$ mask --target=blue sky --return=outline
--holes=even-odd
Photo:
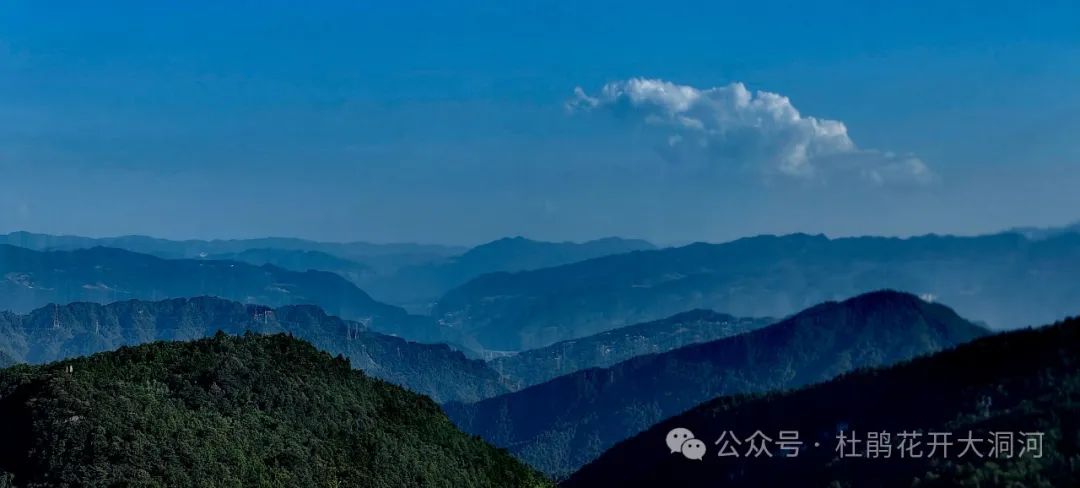
[[[507,235],[579,240],[609,235],[646,238],[663,243],[728,239],[756,233],[823,232],[833,235],[869,234],[978,233],[1018,225],[1056,225],[1080,218],[1080,28],[1080,8],[1067,2],[783,2],[319,2],[9,2],[0,3],[0,229],[103,235],[138,233],[172,237],[300,236],[314,239],[475,243]],[[735,84],[748,90],[750,105],[732,102]],[[845,133],[829,135],[827,122],[840,123]],[[926,170],[913,178],[912,164]]]

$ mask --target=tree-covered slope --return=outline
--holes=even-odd
[[[683,486],[688,487],[715,486],[718,479],[731,488],[777,486],[846,488],[969,487],[1047,488],[1080,486],[1080,319],[1071,319],[1048,327],[999,334],[890,368],[858,372],[798,391],[754,397],[722,397],[660,423],[611,449],[563,483],[566,488]],[[714,442],[728,429],[747,437],[759,429],[776,439],[778,430],[795,430],[806,444],[797,457],[721,457]],[[686,428],[705,441],[709,450],[702,461],[691,461],[665,448],[665,434],[677,427]],[[990,456],[991,443],[974,442],[974,450],[961,457],[969,431],[976,440],[993,440],[993,432],[1013,433],[1012,458],[1002,454]],[[868,432],[891,432],[892,458],[865,458]],[[859,435],[863,457],[839,459],[836,449],[839,429]],[[923,458],[900,457],[898,432],[920,432],[918,451]],[[932,457],[928,445],[934,433],[952,433],[950,451],[941,446]],[[1019,433],[1043,433],[1041,458],[1035,450],[1019,455],[1029,437]]]
[[[615,329],[591,336],[561,342],[545,347],[491,360],[489,364],[517,388],[521,388],[541,383],[560,376],[584,369],[609,366],[637,356],[660,353],[692,344],[707,342],[751,331],[773,323],[774,319],[742,318],[707,310],[694,310],[674,315],[665,319]]]
[[[59,306],[47,306],[23,315],[0,313],[0,352],[24,362],[43,363],[159,340],[188,340],[210,336],[219,330],[232,334],[241,334],[246,331],[270,333],[285,332],[313,343],[319,348],[334,354],[344,354],[356,366],[375,376],[429,396],[438,401],[475,401],[508,391],[497,373],[480,361],[470,359],[444,345],[420,344],[371,331],[359,324],[328,315],[317,307],[306,305],[285,306],[275,309],[258,305],[248,305],[211,297],[173,299],[154,302],[131,300],[104,305],[82,302]]]
[[[905,239],[870,237],[829,239],[823,236],[798,235],[753,237],[722,244],[702,244],[608,256],[556,267],[521,272],[484,275],[446,293],[432,310],[437,319],[467,333],[488,349],[513,350],[535,348],[697,308],[719,310],[739,316],[785,316],[818,303],[886,288],[934,296],[965,316],[1002,328],[1047,323],[1073,313],[1080,296],[1080,233],[1066,233],[1035,241],[1014,233],[972,237],[926,236]]]
[[[438,338],[438,330],[428,318],[408,315],[403,309],[379,302],[339,275],[317,271],[295,272],[269,265],[257,266],[239,262],[195,259],[164,259],[118,249],[106,248],[43,252],[7,245],[0,245],[0,309],[24,312],[52,303],[67,303],[81,301],[104,303],[130,299],[159,300],[167,298],[193,296],[214,296],[242,302],[278,306],[296,304],[316,304],[335,316],[367,322],[372,329],[417,340],[433,340]]]
[[[658,422],[716,396],[787,389],[823,381],[857,368],[886,365],[963,343],[986,334],[986,330],[963,319],[943,305],[927,303],[909,294],[884,291],[862,295],[845,301],[821,304],[770,326],[730,338],[685,347],[668,352],[634,358],[607,368],[580,371],[529,388],[472,404],[448,404],[443,407],[459,427],[508,449],[536,468],[556,476],[568,475],[616,443]]]
[[[283,335],[231,337],[224,334],[193,342],[159,342],[42,366],[18,366],[0,371],[0,476],[0,483],[22,487],[67,486],[234,486],[495,487],[544,486],[544,480],[508,455],[456,430],[431,400],[355,371],[345,359],[335,359],[306,343]]]

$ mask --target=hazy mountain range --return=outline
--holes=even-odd
[[[695,308],[719,310],[739,316],[784,316],[823,301],[841,299],[881,288],[903,290],[947,303],[966,316],[1000,329],[1049,322],[1075,312],[1080,295],[1080,233],[1064,233],[1033,241],[1020,234],[1009,233],[974,237],[923,236],[904,239],[871,237],[830,239],[819,235],[760,236],[719,244],[695,244],[683,247],[618,254],[540,270],[483,275],[445,294],[433,309],[433,317],[477,341],[479,347],[498,350],[530,349],[639,322],[654,320]]]
[[[481,275],[494,272],[514,272],[556,266],[603,256],[639,250],[655,249],[653,245],[645,241],[616,238],[598,239],[581,243],[567,242],[545,242],[515,237],[501,239],[477,246],[460,255],[445,260],[404,267],[393,273],[380,276],[368,276],[368,280],[357,282],[363,287],[381,300],[401,305],[417,312],[427,312],[434,301],[447,291]]]
[[[963,344],[990,333],[983,325],[1010,327],[1049,321],[1076,312],[1080,291],[1080,232],[1064,229],[1028,229],[976,237],[840,238],[795,234],[659,249],[646,242],[613,238],[581,243],[545,243],[522,238],[502,239],[470,249],[443,246],[316,243],[297,239],[171,241],[137,236],[101,239],[19,233],[0,236],[0,311],[0,352],[0,368],[21,362],[38,364],[161,340],[197,340],[190,345],[156,344],[137,350],[158,352],[132,359],[127,348],[99,363],[152,364],[146,384],[110,386],[111,366],[95,370],[92,384],[72,382],[52,366],[17,366],[0,373],[0,410],[35,423],[32,431],[0,421],[17,442],[0,454],[28,458],[27,467],[0,462],[0,487],[18,479],[79,484],[94,472],[102,479],[131,479],[130,463],[101,463],[92,448],[70,447],[84,439],[83,427],[124,437],[116,412],[93,420],[81,413],[59,418],[36,405],[71,407],[111,391],[120,395],[105,408],[133,405],[192,423],[193,430],[149,422],[133,431],[179,436],[180,445],[127,439],[167,458],[223,449],[221,440],[201,439],[199,425],[213,425],[212,432],[234,432],[198,409],[213,404],[226,419],[252,401],[276,430],[247,425],[252,443],[220,455],[251,467],[240,471],[204,459],[183,462],[228,480],[274,479],[316,483],[333,480],[396,486],[408,472],[382,466],[382,458],[357,466],[339,458],[348,448],[369,451],[387,440],[378,432],[362,447],[340,444],[357,436],[343,433],[319,452],[295,445],[325,426],[339,433],[348,426],[308,410],[311,397],[333,402],[338,413],[366,408],[320,376],[302,380],[297,395],[245,375],[262,367],[265,343],[304,359],[299,366],[320,363],[293,339],[264,343],[252,338],[199,340],[217,333],[289,333],[371,375],[433,398],[463,431],[479,436],[542,471],[562,479],[622,441],[630,439],[566,482],[570,486],[647,486],[668,480],[683,458],[645,458],[645,441],[635,435],[686,411],[715,398],[713,411],[776,426],[777,409],[844,411],[830,395],[776,393],[837,378],[836,394],[855,398],[869,391],[866,408],[883,408],[893,399],[886,383],[925,400],[953,387],[955,396],[943,395],[947,419],[907,409],[889,418],[950,426],[1024,425],[1034,422],[1058,433],[1055,457],[1024,466],[885,464],[882,471],[904,486],[949,486],[991,476],[1029,486],[1067,480],[1077,449],[1067,441],[1074,428],[1076,377],[1060,373],[1076,351],[1038,336],[1018,335],[1020,355],[1049,354],[1034,370],[990,368],[992,377],[982,375],[974,352],[944,361],[959,372],[919,394],[916,374],[902,373],[884,383],[871,376],[851,387],[848,372],[896,363]],[[853,486],[879,483],[885,475],[811,456],[786,474],[778,465],[722,465],[734,487],[838,480]],[[440,457],[412,474],[428,483],[477,480],[465,485],[543,486],[544,480],[473,445],[469,460]],[[883,418],[848,414],[847,418],[802,414],[803,425],[818,438],[836,426]],[[202,364],[182,363],[194,383],[156,375],[174,353],[192,347]],[[189,480],[168,460],[155,467],[154,479]],[[984,403],[995,380],[1003,385],[1001,412]],[[323,478],[305,466],[328,462],[337,467]],[[441,430],[434,434],[458,447],[460,432]],[[424,456],[407,448],[390,453],[400,461]],[[415,419],[404,414],[386,424],[395,429]],[[701,485],[703,471],[689,471],[684,480]],[[775,392],[761,401],[739,395]],[[1055,340],[1074,340],[1073,333],[1054,333]],[[994,355],[983,351],[978,361],[992,363]],[[220,355],[228,362],[205,370]],[[626,462],[636,469],[616,472]]]
[[[320,251],[265,248],[254,248],[232,253],[214,254],[201,257],[209,260],[230,260],[243,262],[256,265],[270,264],[287,270],[298,271],[316,270],[336,273],[355,283],[369,279],[376,273],[374,269],[367,265]]]
[[[453,246],[405,243],[381,244],[362,242],[338,243],[320,242],[303,239],[273,237],[249,239],[211,240],[173,240],[137,235],[97,238],[66,235],[52,235],[18,231],[0,235],[0,242],[41,251],[85,249],[95,247],[113,247],[165,258],[195,258],[218,254],[232,254],[254,249],[271,249],[297,251],[316,251],[346,259],[359,260],[377,257],[396,256],[401,257],[410,256],[417,262],[457,255],[465,252],[466,248]]]
[[[637,356],[665,352],[692,344],[706,342],[747,332],[774,323],[775,319],[761,318],[739,318],[709,310],[693,310],[655,321],[628,326],[573,340],[557,343],[550,346],[492,359],[489,364],[493,368],[517,389],[541,383],[557,377],[580,370],[596,367],[606,367]]]
[[[720,478],[726,487],[796,486],[809,488],[846,486],[857,487],[1055,487],[1080,486],[1080,441],[1080,320],[1072,319],[1052,326],[1000,334],[885,369],[858,372],[798,391],[750,397],[721,397],[666,420],[609,450],[561,485],[567,488],[607,486],[636,487],[677,486],[712,486]],[[720,457],[715,442],[728,429],[746,438],[759,428],[776,442],[780,430],[796,430],[803,445],[797,458],[783,458],[773,444],[774,457]],[[696,437],[707,440],[708,452],[701,461],[690,461],[666,448],[664,440],[668,432],[676,427],[689,429]],[[864,457],[868,432],[891,433],[890,446],[895,449],[889,459]],[[859,436],[863,458],[836,459],[837,436],[840,430]],[[1013,433],[1012,456],[991,456],[992,432]],[[922,458],[901,457],[899,432],[919,432],[921,437],[912,441]],[[1034,451],[1019,455],[1026,444],[1024,433],[1043,433],[1039,458]],[[948,433],[952,447],[942,447],[930,457],[931,432]],[[965,457],[958,457],[966,446],[959,441],[971,431],[978,441]],[[738,451],[745,454],[747,445],[740,445]]]
[[[445,345],[419,344],[371,331],[357,323],[330,316],[316,306],[300,305],[271,308],[259,305],[247,305],[212,297],[195,297],[152,302],[133,300],[117,302],[106,305],[82,302],[40,308],[24,315],[0,311],[0,356],[21,362],[44,363],[160,340],[192,340],[210,336],[219,331],[231,334],[256,333],[287,333],[306,340],[334,355],[343,354],[355,366],[374,376],[429,396],[437,401],[475,401],[509,391],[499,376],[481,361],[469,359]]]
[[[367,376],[351,367],[348,361],[320,352],[310,345],[284,335],[232,337],[221,335],[192,342],[159,342],[41,366],[17,366],[0,372],[0,486],[306,486],[351,486],[398,488],[403,486],[521,488],[549,486],[546,480],[505,453],[456,430],[431,400]]]
[[[655,248],[650,243],[634,239],[606,238],[583,242],[546,242],[517,237],[500,239],[471,248],[450,246],[409,244],[329,243],[289,238],[270,238],[227,240],[187,240],[179,241],[139,236],[96,238],[14,232],[0,236],[0,243],[41,251],[71,250],[110,247],[168,259],[232,260],[257,265],[269,264],[292,271],[316,270],[334,272],[348,279],[383,302],[403,306],[414,312],[426,313],[441,294],[482,274],[501,271],[512,272],[554,266],[617,253]]]
[[[1080,296],[1080,235],[1065,228],[1034,240],[1016,232],[974,237],[926,236],[903,239],[868,237],[832,239],[811,235],[762,236],[718,244],[695,244],[677,248],[655,249],[644,241],[609,239],[579,243],[543,243],[521,238],[502,239],[454,256],[442,256],[417,265],[404,265],[388,272],[320,250],[253,248],[189,259],[160,260],[141,254],[95,249],[26,254],[9,247],[0,248],[0,307],[24,311],[49,303],[81,300],[103,302],[130,298],[155,299],[179,296],[213,295],[243,302],[274,306],[310,302],[344,318],[367,321],[373,329],[418,341],[454,343],[469,351],[517,351],[533,349],[699,308],[752,317],[788,315],[822,301],[841,299],[877,289],[898,289],[950,304],[964,315],[999,329],[1046,322],[1068,315]],[[5,238],[40,247],[59,243],[72,246],[96,240],[11,233]],[[279,242],[273,239],[246,241],[193,241],[231,247]],[[425,313],[434,300],[429,318],[378,299],[379,293],[409,305],[412,310]],[[280,245],[295,246],[308,241],[286,240]],[[187,241],[163,241],[174,248]],[[442,290],[464,282],[436,299]],[[123,237],[108,242],[127,244]]]
[[[968,322],[943,305],[927,303],[909,294],[885,291],[863,295],[839,303],[831,302],[818,305],[773,325],[736,336],[656,354],[640,356],[603,369],[583,370],[516,392],[471,404],[452,403],[443,407],[459,427],[511,452],[538,469],[556,476],[568,475],[619,441],[715,396],[783,390],[822,381],[858,368],[886,365],[960,344],[988,333],[985,329]]]
[[[0,245],[0,309],[24,312],[52,303],[84,301],[103,303],[129,299],[158,300],[177,297],[214,296],[242,302],[276,306],[295,304],[314,304],[337,316],[363,322],[372,329],[406,337],[431,338],[437,334],[431,321],[427,318],[409,315],[403,309],[376,301],[353,284],[337,274],[321,271],[295,272],[269,265],[257,266],[241,262],[194,259],[165,259],[113,248],[99,248],[41,252],[8,245]]]

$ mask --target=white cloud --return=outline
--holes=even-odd
[[[648,124],[666,128],[671,132],[666,138],[667,146],[674,147],[685,145],[710,160],[756,166],[766,173],[799,178],[826,178],[837,173],[853,175],[877,185],[896,183],[926,183],[936,179],[930,169],[918,158],[870,149],[859,149],[851,139],[843,122],[802,115],[784,95],[763,91],[751,92],[741,83],[703,89],[652,79],[634,78],[606,84],[597,95],[589,95],[579,86],[567,106],[573,111],[608,111],[633,114]]]

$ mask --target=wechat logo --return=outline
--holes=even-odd
[[[680,453],[688,459],[695,460],[702,460],[706,452],[706,447],[704,442],[695,438],[693,433],[689,430],[684,428],[675,428],[668,433],[666,437],[666,444],[671,453]]]

